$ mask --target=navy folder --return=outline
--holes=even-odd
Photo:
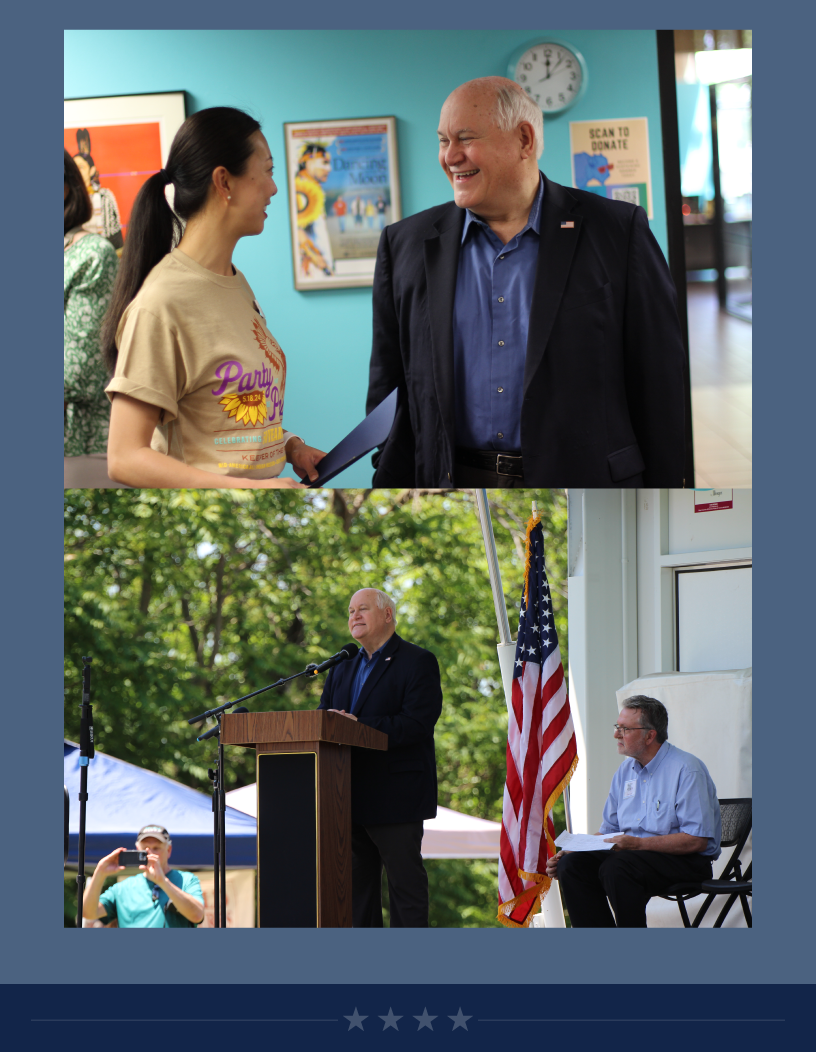
[[[396,387],[376,408],[321,460],[317,466],[320,473],[318,479],[308,484],[310,488],[320,488],[345,469],[377,447],[384,444],[390,434],[396,413],[398,391]]]

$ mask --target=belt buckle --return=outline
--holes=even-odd
[[[521,460],[522,458],[507,454],[498,453],[496,461],[496,474],[508,477],[522,477],[511,472],[506,472],[501,470],[499,465],[502,458],[509,460]]]

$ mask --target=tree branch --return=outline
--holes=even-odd
[[[219,652],[223,621],[222,613],[225,598],[224,583],[224,575],[226,563],[226,558],[223,551],[216,567],[216,585],[215,608],[212,620],[213,644],[208,664],[211,669]]]
[[[201,665],[203,655],[202,651],[203,645],[200,639],[191,614],[189,601],[184,595],[181,599],[181,606],[184,619],[182,623],[188,628],[193,649],[196,655],[196,660],[197,664]]]

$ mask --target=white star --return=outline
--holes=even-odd
[[[514,664],[518,667],[523,667],[523,661],[519,659],[518,658]]]
[[[463,1015],[461,1006],[456,1016],[448,1016],[454,1023],[453,1030],[461,1027],[468,1031],[468,1029],[465,1021],[473,1017]]]
[[[387,1016],[379,1016],[384,1022],[383,1032],[386,1028],[392,1027],[396,1030],[398,1030],[396,1023],[403,1016],[395,1016],[391,1007],[389,1007],[389,1012]]]
[[[532,626],[534,632],[539,632],[540,628],[539,629],[539,625],[535,624]]]
[[[359,1027],[359,1029],[363,1030],[362,1021],[369,1017],[365,1016],[361,1016],[355,1005],[354,1014],[351,1016],[344,1016],[350,1023],[348,1030],[350,1030],[355,1027]]]
[[[430,1016],[425,1007],[421,1016],[415,1016],[413,1017],[419,1021],[418,1031],[425,1027],[433,1031],[432,1022],[438,1016]]]
[[[535,649],[533,646],[529,646],[525,649],[527,649],[528,653],[533,654],[537,651]]]

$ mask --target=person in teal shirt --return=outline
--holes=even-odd
[[[119,855],[125,848],[118,848],[100,860],[86,889],[83,900],[83,917],[87,920],[116,921],[119,928],[184,928],[197,927],[204,919],[203,897],[199,881],[193,873],[171,869],[170,862],[172,843],[168,832],[162,825],[150,824],[140,830],[136,839],[136,849],[147,852],[147,864],[139,867],[143,873],[119,882],[102,892],[105,878],[125,869],[119,862]]]

